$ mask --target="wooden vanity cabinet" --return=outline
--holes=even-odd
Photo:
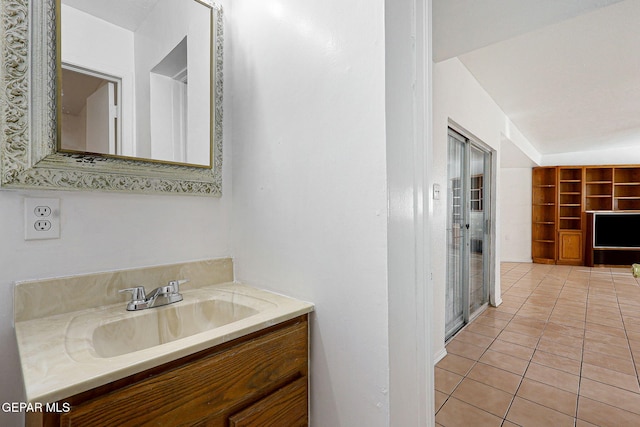
[[[60,407],[65,401],[71,404],[71,412],[58,414],[44,413],[41,426],[148,426],[155,425],[178,426],[249,427],[286,426],[291,427],[308,425],[308,317],[304,315],[297,318],[184,358],[163,365],[60,401]]]

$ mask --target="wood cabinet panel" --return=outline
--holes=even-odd
[[[558,264],[565,264],[582,265],[584,260],[583,254],[584,250],[583,240],[581,231],[560,231],[558,242],[559,247],[558,254]]]
[[[307,404],[308,398],[306,378],[302,378],[289,385],[275,392],[241,412],[230,417],[229,427],[279,427],[283,426],[292,427],[300,427],[308,425]]]
[[[112,390],[106,385],[106,392],[84,392],[81,397],[64,400],[73,402],[71,412],[64,414],[52,414],[60,420],[49,419],[46,425],[80,426],[131,425],[143,426],[160,425],[183,426],[227,426],[230,415],[239,413],[257,403],[262,402],[284,411],[292,410],[291,414],[274,413],[281,419],[304,419],[304,423],[294,425],[306,425],[307,416],[308,346],[308,322],[306,315],[279,327],[271,328],[264,334],[255,334],[248,340],[242,338],[223,345],[222,351],[212,351],[196,361],[191,358],[183,365],[167,364],[167,370],[152,373],[149,377],[132,376],[130,384],[122,385],[123,380],[119,380],[118,387]],[[265,420],[274,415],[273,411],[263,411],[260,420]]]

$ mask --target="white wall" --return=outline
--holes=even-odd
[[[389,347],[387,263],[387,205],[385,115],[385,9],[383,0],[278,1],[234,0],[227,11],[229,38],[232,42],[233,69],[224,76],[233,89],[234,199],[233,236],[237,278],[316,303],[316,311],[312,317],[311,368],[311,424],[317,426],[389,426]]]
[[[496,259],[493,267],[495,274],[494,280],[496,303],[500,302],[500,283],[499,268],[501,249],[501,235],[502,217],[501,204],[503,190],[501,185],[500,152],[501,140],[507,139],[522,151],[531,156],[535,151],[530,144],[458,59],[454,58],[449,60],[434,64],[433,79],[434,94],[433,99],[434,110],[433,123],[433,163],[432,180],[442,186],[442,198],[434,203],[431,239],[434,292],[433,350],[436,361],[445,354],[444,343],[446,271],[446,253],[440,249],[446,247],[447,183],[447,130],[451,120],[493,150],[495,203],[492,207],[496,215],[493,229]]]
[[[500,186],[501,190],[501,262],[532,262],[531,244],[532,220],[532,168],[501,168]]]

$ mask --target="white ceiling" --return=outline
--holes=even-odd
[[[640,0],[433,0],[434,60],[438,61],[457,56],[541,155],[636,145],[640,146]]]

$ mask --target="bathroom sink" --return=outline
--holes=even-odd
[[[235,302],[218,299],[198,301],[190,303],[179,303],[154,309],[146,310],[130,317],[123,318],[102,324],[93,330],[92,341],[93,347],[97,356],[105,358],[112,357],[152,347],[187,337],[231,323],[251,316],[259,312],[255,309]]]

